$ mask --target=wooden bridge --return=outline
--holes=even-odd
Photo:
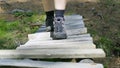
[[[67,16],[65,17],[66,21],[65,23],[68,37],[68,39],[58,40],[52,40],[52,38],[50,38],[50,34],[49,32],[45,32],[45,25],[44,25],[39,29],[37,33],[31,34],[28,35],[28,42],[27,42],[23,45],[21,45],[14,50],[0,50],[0,58],[1,58],[0,62],[0,66],[24,66],[29,67],[46,68],[103,68],[103,66],[102,64],[92,63],[80,63],[62,62],[49,62],[26,60],[14,60],[17,58],[37,58],[41,59],[56,58],[60,59],[58,58],[64,59],[64,58],[68,59],[77,58],[104,58],[105,56],[105,52],[101,49],[95,47],[97,46],[93,43],[93,39],[89,33],[87,33],[87,29],[84,24],[82,16],[78,15],[74,15],[70,16]],[[9,61],[8,59],[9,57]]]

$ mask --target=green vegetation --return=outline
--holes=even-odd
[[[111,57],[109,56],[120,56],[120,22],[119,24],[120,20],[119,17],[120,19],[119,13],[120,15],[120,1],[118,0],[100,0],[100,2],[98,3],[85,3],[81,5],[80,6],[78,2],[78,4],[76,3],[77,4],[73,7],[77,7],[73,9],[76,9],[72,12],[76,12],[76,13],[84,16],[86,26],[88,29],[88,34],[89,32],[92,36],[94,40],[94,42],[97,46],[99,48],[103,48],[105,51],[107,55],[107,56]]]
[[[100,4],[98,6],[102,8],[95,8],[100,11],[97,12],[101,11],[102,15],[100,16],[104,17],[100,20],[99,19],[97,20],[93,19],[93,22],[97,24],[95,24],[96,28],[95,26],[96,29],[89,27],[92,29],[96,31],[96,35],[99,37],[97,41],[96,39],[95,42],[98,46],[98,47],[103,48],[106,52],[108,57],[109,56],[120,56],[120,41],[119,43],[120,39],[120,34],[119,36],[120,32],[120,29],[119,31],[120,27],[120,22],[119,24],[120,20],[119,18],[120,10],[120,1],[118,0],[100,0]]]
[[[36,32],[40,26],[41,25],[37,26],[33,26],[32,24],[42,24],[42,23],[44,16],[45,15],[39,15],[31,13],[23,13],[17,12],[11,15],[14,16],[15,20],[13,21],[8,21],[5,19],[0,19],[0,49],[13,49],[17,47],[17,45],[21,45],[25,43],[27,40],[27,36],[28,34]]]

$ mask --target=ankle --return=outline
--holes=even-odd
[[[65,10],[56,10],[55,13],[55,17],[64,17],[64,14]]]
[[[50,19],[54,18],[54,11],[50,11],[46,12],[46,19]]]

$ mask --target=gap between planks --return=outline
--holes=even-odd
[[[11,66],[24,67],[30,67],[34,68],[32,67],[43,68],[104,68],[102,64],[98,63],[79,63],[65,62],[54,62],[40,61],[35,61],[27,59],[19,60],[17,60],[13,59],[15,60],[11,59],[1,59],[0,62],[0,66]]]

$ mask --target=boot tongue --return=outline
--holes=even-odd
[[[57,21],[60,21],[62,19],[57,19]]]

